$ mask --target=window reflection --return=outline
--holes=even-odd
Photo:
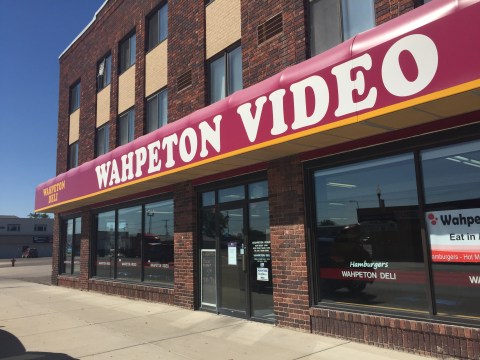
[[[323,300],[404,309],[427,310],[422,247],[420,232],[415,172],[412,155],[403,155],[315,172],[314,177],[317,221],[316,240],[316,258],[319,274],[319,297]]]
[[[480,296],[480,231],[480,224],[474,220],[480,215],[480,141],[471,142],[428,150],[421,153],[427,211],[425,215],[432,256],[432,266],[436,306],[438,314],[469,316],[480,317],[480,311],[476,305],[477,300]]]
[[[117,278],[122,279],[126,279],[141,280],[141,274],[141,206],[124,209],[118,210],[118,236],[117,259]]]
[[[167,284],[173,284],[174,272],[174,254],[173,209],[173,200],[168,200],[151,204],[145,205],[145,215],[144,250],[145,257],[144,264],[144,277],[145,281],[159,282]]]

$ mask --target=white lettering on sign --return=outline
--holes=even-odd
[[[469,276],[469,279],[472,284],[480,284],[480,276]]]
[[[419,34],[414,34],[405,37],[397,41],[386,53],[382,66],[382,79],[385,86],[388,91],[395,96],[404,97],[413,95],[423,90],[433,79],[438,68],[438,51],[436,45],[429,37]],[[413,57],[417,66],[418,72],[417,78],[410,82],[405,76],[400,65],[400,54],[405,51],[409,52]]]
[[[423,90],[431,83],[438,69],[438,51],[436,45],[427,35],[411,34],[396,41],[385,53],[383,59],[373,59],[368,52],[332,67],[330,72],[333,76],[328,79],[316,74],[289,84],[288,89],[280,88],[239,105],[229,116],[228,122],[239,122],[250,144],[256,142],[261,129],[269,128],[270,135],[280,136],[290,129],[294,131],[318,125],[324,120],[331,106],[331,91],[338,92],[338,104],[336,110],[331,109],[335,117],[340,117],[375,107],[377,100],[386,89],[390,94],[399,97],[413,96]],[[95,167],[99,190],[143,177],[145,171],[150,175],[172,168],[181,160],[185,164],[200,160],[214,153],[221,154],[223,141],[231,141],[233,135],[225,131],[226,139],[222,138],[221,126],[222,115],[216,115],[211,119],[205,120],[195,126],[187,127],[122,155],[119,159],[109,160]],[[415,79],[408,79],[402,70],[400,58],[403,53],[408,53],[413,60],[417,75]],[[370,72],[381,67],[381,81],[385,88],[371,85],[373,76]],[[285,106],[293,107],[293,113],[286,119]],[[294,103],[285,104],[287,98]],[[328,121],[335,122],[334,118]]]

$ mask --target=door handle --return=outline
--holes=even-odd
[[[247,271],[246,258],[246,248],[244,244],[242,244],[242,268],[245,273]]]

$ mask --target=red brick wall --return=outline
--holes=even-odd
[[[52,285],[57,285],[57,278],[59,273],[60,259],[60,220],[58,214],[54,220],[53,236],[52,251],[52,270],[51,281]]]
[[[79,165],[94,158],[95,131],[96,125],[96,72],[97,63],[104,55],[110,51],[112,55],[112,71],[110,117],[110,150],[116,147],[116,127],[118,103],[118,44],[131,30],[136,29],[136,63],[135,86],[136,95],[135,106],[136,115],[135,120],[135,137],[143,136],[145,100],[144,76],[145,72],[145,36],[146,16],[159,4],[161,0],[151,0],[139,2],[124,0],[117,0],[108,2],[98,15],[97,19],[84,34],[80,40],[76,41],[60,59],[59,107],[58,120],[57,157],[57,174],[65,172],[67,168],[69,121],[69,89],[77,80],[81,81],[80,120],[79,157]]]
[[[272,260],[272,268],[274,307],[277,323],[282,326],[297,328],[305,330],[310,330],[309,301],[307,267],[307,259],[305,233],[303,170],[301,162],[295,157],[272,161],[269,165],[268,171],[269,193],[270,229]]]
[[[89,268],[90,252],[90,241],[92,238],[92,233],[93,231],[91,221],[91,216],[88,210],[82,213],[81,217],[82,225],[80,241],[80,277],[79,275],[80,283],[80,288],[83,290],[88,290],[88,280],[91,273]]]
[[[205,7],[203,1],[179,0],[169,2],[169,27],[168,50],[168,114],[169,122],[175,121],[205,106],[205,46],[204,42],[205,36]],[[177,88],[177,78],[188,71],[192,71],[192,86],[179,91]]]
[[[414,7],[422,1],[414,0],[375,0],[376,25],[379,25],[395,18],[414,9]]]
[[[287,67],[306,60],[306,41],[304,4],[303,0],[241,0],[242,20],[242,40],[243,84],[245,88],[276,74]],[[283,33],[276,36],[259,45],[257,41],[257,27],[281,11],[283,15]]]
[[[311,312],[312,318],[312,332],[319,334],[333,336],[397,350],[412,352],[425,356],[432,356],[446,358],[480,359],[480,330],[476,328],[465,327],[386,317],[323,309],[312,308]]]
[[[175,268],[174,272],[175,304],[187,308],[193,309],[195,306],[195,294],[197,275],[197,256],[196,251],[197,247],[196,228],[196,214],[197,204],[195,192],[192,184],[188,182],[176,184],[174,191],[174,248]]]

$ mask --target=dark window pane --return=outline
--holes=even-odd
[[[166,284],[173,285],[174,275],[174,224],[173,199],[145,205],[145,223],[144,244],[144,280]]]
[[[337,45],[342,42],[340,14],[340,5],[338,0],[310,0],[310,19],[311,41],[311,56],[316,55]]]
[[[142,211],[140,206],[123,209],[118,210],[118,239],[116,263],[116,272],[117,270],[116,278],[120,279],[137,280],[137,281],[141,280],[141,245]]]
[[[242,74],[242,52],[241,47],[238,47],[232,51],[228,55],[228,61],[229,65],[228,74],[228,82],[229,84],[228,95],[232,94],[236,91],[243,89]]]
[[[96,134],[97,142],[96,146],[97,152],[97,156],[99,156],[105,154],[109,151],[109,128],[108,124],[97,129],[97,136]]]
[[[258,182],[250,184],[249,185],[249,198],[252,199],[256,199],[261,198],[268,197],[268,186],[267,181],[260,181],[262,182]]]
[[[156,95],[148,100],[147,103],[147,132],[149,133],[155,130],[159,127],[158,121],[159,117],[158,95]]]
[[[158,25],[159,19],[159,14],[160,13],[156,12],[155,13],[149,20],[148,27],[148,34],[149,44],[148,49],[150,50],[154,48],[159,42],[159,33],[158,29],[159,23]]]
[[[480,233],[480,210],[480,141],[475,141],[426,151],[421,153],[425,193],[427,205],[426,221],[432,256],[432,264],[437,310],[440,314],[480,317],[480,311],[475,302],[480,296]]]
[[[215,205],[215,192],[213,191],[208,192],[202,193],[202,206],[208,206]]]
[[[134,34],[120,44],[120,73],[124,72],[127,69],[135,63],[136,43],[136,38]]]
[[[222,99],[226,96],[226,92],[225,65],[225,58],[221,57],[210,64],[210,97],[211,103],[217,102],[217,101]]]
[[[427,310],[425,278],[414,164],[412,155],[402,155],[314,172],[314,179],[316,210],[317,215],[315,252],[317,267],[319,298],[323,301],[328,301],[394,308],[400,310]]]
[[[111,82],[111,55],[109,55],[105,60],[104,80],[104,87],[110,84]]]
[[[121,116],[119,120],[119,145],[123,145],[126,144],[134,139],[134,129],[135,111],[132,109],[126,113]]]
[[[72,257],[73,249],[74,225],[74,221],[73,219],[69,219],[66,223],[66,238],[64,250],[63,263],[64,267],[63,272],[66,274],[71,274],[72,272]]]
[[[77,84],[71,87],[70,90],[70,113],[72,113],[77,110],[80,106],[80,83],[77,83]]]
[[[244,188],[243,184],[239,186],[233,187],[232,188],[222,189],[218,191],[219,203],[221,203],[233,201],[242,200],[245,198]]]
[[[160,109],[159,111],[160,117],[159,122],[159,126],[165,126],[168,122],[168,94],[167,90],[165,90],[160,93],[159,94],[159,105]]]
[[[75,142],[69,146],[69,156],[68,169],[70,169],[74,168],[78,166],[78,142]]]
[[[73,251],[73,269],[72,273],[75,275],[79,275],[80,273],[80,257],[81,235],[81,218],[79,217],[74,219],[75,228],[74,232]]]
[[[342,13],[343,35],[343,39],[346,40],[351,38],[357,34],[372,28],[375,26],[375,19],[374,4],[373,0],[364,0],[360,1],[356,0],[342,0]]]
[[[160,8],[159,13],[160,20],[159,31],[159,40],[160,42],[167,38],[168,34],[168,3],[166,4]]]
[[[96,249],[96,276],[108,278],[113,278],[114,274],[115,239],[115,212],[113,211],[97,214],[97,226]]]

